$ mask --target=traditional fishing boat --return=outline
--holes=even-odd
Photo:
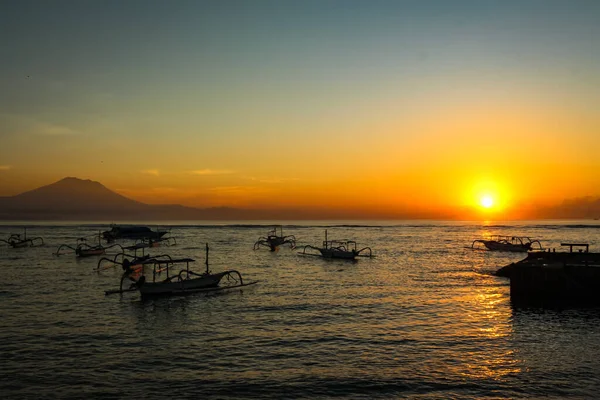
[[[110,242],[120,239],[132,239],[136,240],[143,239],[160,239],[170,231],[166,230],[158,230],[154,231],[146,226],[129,226],[111,225],[111,229],[103,232],[102,234],[104,239]]]
[[[142,262],[151,258],[150,254],[145,254],[145,250],[149,246],[139,243],[131,246],[123,247],[123,251],[114,255],[112,258],[102,257],[98,262],[96,271],[104,270],[118,266],[122,267],[124,271],[128,268],[124,265],[140,267]],[[164,254],[151,257],[154,259],[171,259],[170,255]],[[141,255],[137,253],[141,251]],[[129,252],[131,253],[126,253],[125,251]],[[132,250],[134,254],[131,254]]]
[[[140,239],[132,246],[128,246],[131,248],[135,247],[140,248],[144,247],[147,248],[151,248],[163,246],[175,246],[177,243],[175,237],[162,237],[160,238],[146,238]]]
[[[296,239],[294,235],[284,236],[282,232],[282,226],[277,227],[277,226],[270,231],[266,237],[260,237],[258,241],[254,245],[253,249],[256,250],[262,246],[268,247],[271,251],[275,251],[282,245],[289,244],[291,249],[294,249],[296,245]],[[278,235],[277,228],[279,228],[279,233]]]
[[[322,247],[317,247],[310,245],[304,246],[303,251],[298,254],[304,255],[319,256],[325,258],[343,259],[352,260],[356,259],[358,257],[372,257],[372,251],[370,247],[365,247],[357,251],[357,242],[350,240],[328,240],[327,235],[327,229],[325,232],[325,239],[323,242]],[[315,250],[320,253],[314,253]],[[364,252],[366,254],[360,254]]]
[[[141,261],[137,261],[137,268],[132,268],[132,263],[125,259],[122,264],[124,270],[119,289],[106,291],[105,294],[121,293],[131,291],[139,291],[142,298],[161,296],[184,295],[193,293],[221,291],[255,284],[259,281],[244,282],[241,274],[236,270],[229,270],[217,273],[212,273],[209,268],[208,258],[209,248],[207,243],[206,248],[206,271],[200,274],[190,270],[189,264],[196,261],[190,258],[161,258],[151,257]],[[152,274],[150,278],[145,271],[147,267],[151,268]],[[128,288],[122,287],[127,280],[132,282]],[[186,267],[177,267],[183,263]]]
[[[0,239],[0,242],[3,242],[14,248],[32,247],[45,245],[42,237],[27,238],[27,232],[25,227],[24,229],[24,234],[22,238],[20,234],[11,234],[8,239]]]
[[[478,239],[473,241],[471,248],[475,250],[481,250],[481,244],[488,250],[493,251],[518,252],[527,252],[533,250],[533,245],[537,243],[537,247],[535,250],[543,250],[543,249],[539,240],[532,239],[528,237],[495,235],[491,235],[488,239]]]
[[[98,238],[98,245],[92,245],[88,244],[88,238],[84,237],[78,238],[75,247],[71,246],[67,244],[62,244],[58,247],[57,251],[52,254],[58,256],[70,253],[68,252],[64,252],[63,249],[68,249],[73,251],[77,257],[88,257],[102,255],[106,254],[106,251],[114,247],[119,247],[123,252],[123,247],[119,244],[114,244],[106,247],[101,244],[101,235],[100,234],[96,235],[91,235]]]

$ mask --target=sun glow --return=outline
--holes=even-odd
[[[492,196],[488,195],[483,195],[480,199],[480,205],[484,208],[489,209],[494,206],[494,200]]]

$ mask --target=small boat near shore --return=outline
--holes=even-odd
[[[358,257],[373,257],[371,247],[365,247],[359,250],[357,248],[357,243],[352,240],[328,240],[327,235],[327,229],[325,232],[325,239],[323,242],[322,247],[318,247],[310,245],[304,246],[303,251],[298,253],[301,255],[318,256],[324,258],[354,260]],[[364,252],[366,254],[360,254]]]
[[[199,273],[190,270],[190,264],[196,261],[191,258],[172,258],[168,256],[156,257],[150,257],[132,262],[127,259],[123,259],[122,266],[124,270],[119,289],[106,291],[105,295],[135,291],[139,291],[142,299],[152,297],[182,295],[201,292],[212,292],[221,291],[253,285],[259,281],[244,282],[242,275],[236,270],[228,270],[216,273],[210,272],[208,258],[209,248],[207,243],[206,250],[205,272]],[[133,282],[126,288],[122,287],[126,281]],[[146,274],[146,267],[150,267],[151,273]]]
[[[6,239],[0,239],[0,241],[5,243],[13,248],[35,247],[44,245],[44,241],[42,237],[27,238],[27,231],[24,227],[24,234],[22,238],[20,234],[12,234]]]
[[[258,241],[254,245],[253,249],[256,250],[263,246],[267,247],[273,252],[277,250],[281,245],[289,244],[291,249],[294,249],[296,245],[296,239],[294,235],[283,236],[282,229],[279,225],[279,235],[277,231],[277,226],[270,231],[266,237],[260,237]]]
[[[539,240],[529,238],[529,237],[494,235],[493,235],[486,239],[480,239],[474,240],[470,249],[477,250],[504,251],[507,252],[526,252],[534,250],[533,245],[537,244],[537,248],[535,250],[543,250],[543,249]],[[484,245],[484,249],[480,246],[477,245]]]

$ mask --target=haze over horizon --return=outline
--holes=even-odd
[[[451,214],[459,210],[465,218],[525,218],[539,208],[600,195],[600,118],[594,108],[600,98],[600,1],[429,1],[174,1],[105,1],[3,2],[0,6],[0,87],[0,196],[12,196],[71,176],[98,181],[128,198],[151,204],[179,204],[195,207],[224,206],[261,209],[351,209],[366,215],[370,212]]]

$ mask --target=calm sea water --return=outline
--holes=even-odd
[[[326,228],[330,238],[353,239],[372,248],[376,258],[350,262],[304,257],[285,247],[273,254],[267,250],[252,251],[253,242],[268,232],[270,225],[172,225],[172,233],[179,245],[152,251],[196,258],[199,272],[203,267],[205,242],[211,245],[211,270],[238,269],[247,280],[261,280],[258,285],[218,295],[200,294],[141,302],[138,293],[104,296],[105,290],[118,288],[120,269],[94,273],[98,258],[77,259],[72,255],[57,257],[51,255],[61,243],[75,244],[75,239],[107,227],[89,224],[28,224],[28,236],[43,236],[45,247],[16,249],[0,246],[0,394],[2,398],[233,398],[456,398],[591,398],[600,396],[600,310],[515,309],[511,307],[508,280],[491,275],[497,268],[520,259],[524,255],[466,250],[465,246],[485,234],[523,235],[539,238],[546,247],[558,247],[562,241],[588,242],[594,251],[600,250],[599,221],[491,224],[434,222],[400,222],[343,224],[327,222],[291,223],[284,225],[284,234],[295,234],[299,245],[321,243]],[[22,231],[21,226],[0,226],[0,238]]]

